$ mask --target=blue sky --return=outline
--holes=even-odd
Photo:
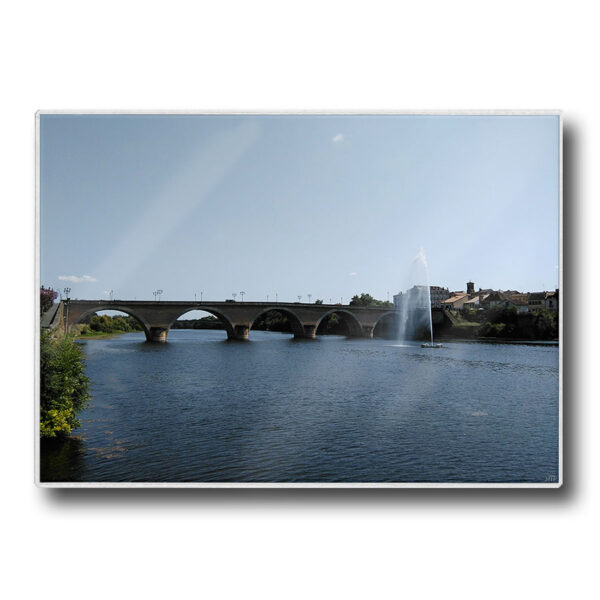
[[[407,287],[413,258],[422,246],[426,255],[432,284],[460,290],[472,279],[477,287],[531,291],[556,288],[558,284],[559,242],[559,125],[557,116],[348,116],[50,115],[41,115],[41,284],[59,289],[70,286],[72,297],[94,299],[113,289],[115,298],[153,300],[153,290],[164,289],[163,300],[210,299],[219,301],[245,290],[245,299],[297,301],[297,297],[347,302],[356,293],[367,292],[382,299]]]

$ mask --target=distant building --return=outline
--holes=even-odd
[[[557,312],[559,307],[559,290],[557,289],[553,292],[546,292],[522,293],[516,290],[509,290],[505,291],[479,288],[478,292],[475,292],[475,283],[468,280],[465,292],[461,290],[451,292],[446,288],[439,286],[429,286],[429,292],[432,308],[439,308],[457,310],[468,308],[475,310],[488,310],[492,308],[515,308],[520,313],[534,312],[543,309],[553,312]],[[411,306],[423,308],[427,307],[427,286],[416,285],[404,292],[393,295],[394,308],[400,310],[406,302],[411,302]]]
[[[394,307],[398,309],[402,308],[403,302],[412,301],[417,305],[422,304],[424,309],[428,307],[428,290],[427,286],[419,285],[415,285],[404,293],[400,292],[393,296]],[[440,286],[429,286],[429,294],[432,308],[441,308],[441,302],[451,296],[448,289]]]
[[[468,300],[463,304],[463,308],[469,308],[475,310],[479,308],[480,301],[480,297],[476,295]]]
[[[448,289],[440,286],[430,286],[431,304],[432,308],[441,308],[442,301],[447,299],[450,297],[450,293]]]
[[[484,294],[480,303],[480,307],[486,309],[502,306],[506,307],[510,304],[510,300],[507,295],[500,291],[492,291],[488,294]]]
[[[559,307],[559,290],[557,289],[553,292],[546,292],[545,303],[545,307],[547,311],[553,312],[557,312]]]
[[[518,313],[524,313],[529,312],[529,305],[527,299],[527,294],[522,294],[519,292],[504,292],[506,299],[504,302],[503,306],[508,307],[512,307],[516,308]]]
[[[404,294],[403,299],[404,302],[409,302],[412,308],[418,308],[425,309],[429,308],[429,300],[428,287],[424,285],[415,285],[411,288]]]
[[[463,308],[464,305],[469,299],[468,293],[461,292],[459,293],[455,293],[445,300],[441,301],[441,307],[445,309],[450,309],[457,310]]]
[[[516,307],[519,313],[526,313],[529,311],[528,300],[528,295],[519,293],[513,293],[508,295],[508,298],[512,306]]]
[[[528,295],[528,307],[530,312],[535,312],[546,308],[546,292],[533,292]]]

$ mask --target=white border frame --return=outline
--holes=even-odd
[[[372,110],[322,111],[287,111],[283,110],[263,111],[175,110],[78,110],[58,109],[54,110],[38,110],[35,115],[35,196],[35,231],[34,332],[34,392],[35,396],[34,425],[35,485],[44,488],[268,488],[319,488],[326,489],[387,488],[468,488],[472,489],[487,488],[532,488],[557,489],[563,485],[563,304],[564,293],[563,284],[563,115],[561,110],[427,110],[377,111]],[[559,448],[558,481],[545,483],[425,483],[396,482],[374,483],[324,483],[208,482],[165,483],[151,482],[40,482],[40,398],[39,357],[40,334],[39,317],[40,261],[40,115],[186,115],[231,116],[239,115],[272,116],[284,115],[293,116],[505,116],[557,116],[559,120],[559,319]]]

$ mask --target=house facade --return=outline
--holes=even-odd
[[[431,304],[432,308],[441,308],[442,302],[450,297],[450,293],[448,289],[440,286],[430,286]]]
[[[458,293],[460,294],[455,294],[446,299],[441,302],[441,307],[445,309],[460,310],[464,305],[469,299],[469,295],[466,293]]]
[[[557,289],[553,292],[547,292],[545,300],[545,307],[547,311],[554,312],[558,312],[559,306],[559,290]]]
[[[546,308],[546,292],[533,292],[528,295],[528,307],[530,312],[534,312],[539,311]]]
[[[429,286],[415,285],[404,293],[400,292],[392,297],[395,309],[401,309],[404,302],[411,302],[415,305],[427,308],[429,303],[428,294],[430,298],[432,308],[442,308],[441,302],[451,296],[449,290],[440,286]]]

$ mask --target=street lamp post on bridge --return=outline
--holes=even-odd
[[[63,289],[66,299],[66,307],[65,328],[65,335],[68,334],[69,326],[69,304],[70,300],[69,295],[71,288],[67,287]]]

